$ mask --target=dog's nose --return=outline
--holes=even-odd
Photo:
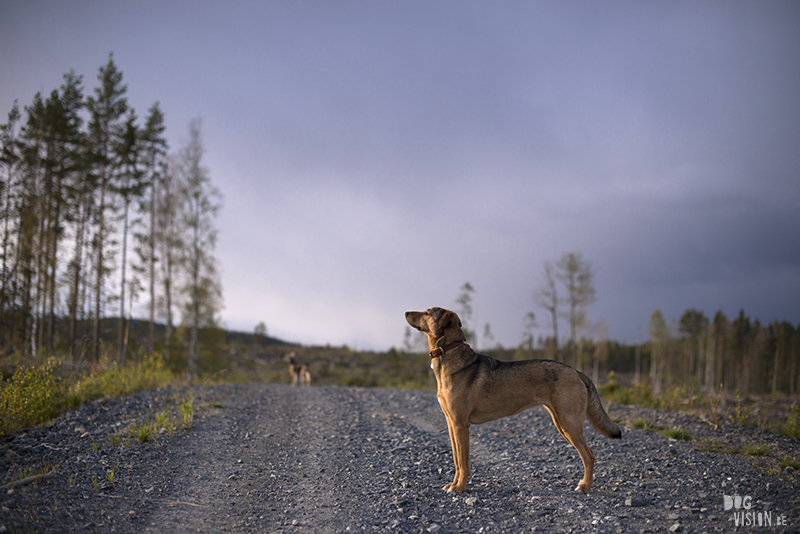
[[[405,313],[405,317],[408,317],[409,314],[413,312],[408,311],[406,312]]]

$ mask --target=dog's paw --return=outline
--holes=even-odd
[[[575,488],[575,492],[583,494],[587,494],[589,493],[589,489],[584,486],[585,485],[580,484]]]

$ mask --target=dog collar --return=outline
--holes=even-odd
[[[429,352],[431,359],[441,356],[448,351],[460,345],[465,343],[462,341],[456,341],[444,346],[445,347],[439,347]]]

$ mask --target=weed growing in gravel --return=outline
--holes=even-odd
[[[148,442],[153,437],[152,428],[150,425],[143,425],[137,428],[136,434],[138,439],[141,443]]]
[[[667,428],[647,419],[640,418],[633,421],[633,427],[638,429],[642,429],[648,431],[662,431]]]
[[[674,439],[678,440],[691,441],[693,437],[690,431],[683,429],[666,428],[660,434],[665,437]]]
[[[177,428],[185,429],[190,427],[193,417],[193,398],[190,392],[184,400],[177,399],[178,403],[177,415],[169,408],[156,413],[153,420],[140,420],[129,425],[124,429],[108,435],[108,438],[112,445],[123,445],[127,447],[131,445],[130,436],[140,443],[153,442],[157,450],[161,450],[161,445],[157,439],[160,434],[165,433],[169,436],[173,436]]]
[[[179,407],[179,411],[181,420],[181,429],[187,429],[191,427],[193,420],[193,397],[191,393],[190,393],[186,401],[182,402]]]
[[[800,470],[800,455],[794,458],[786,456],[782,458],[779,464],[780,468],[783,469],[790,467],[795,470]]]
[[[96,477],[93,474],[91,477],[91,481],[92,487],[94,491],[98,491],[100,484]]]
[[[736,392],[735,403],[735,408],[733,416],[731,418],[734,422],[742,425],[746,424],[749,415],[748,410],[744,404],[740,391],[737,388]]]
[[[114,484],[115,480],[115,473],[114,469],[108,468],[106,470],[106,477],[109,482],[109,483]]]
[[[744,445],[740,447],[729,448],[724,445],[709,439],[703,439],[697,449],[704,452],[708,452],[740,455],[745,456],[760,457],[767,456],[772,447],[767,443],[753,443]]]
[[[722,444],[717,442],[712,439],[708,438],[703,438],[697,448],[697,450],[704,452],[721,453],[727,452],[727,448]]]
[[[632,424],[633,428],[642,429],[648,431],[654,431],[658,432],[663,436],[669,438],[688,441],[693,439],[691,432],[684,429],[679,429],[669,428],[644,418],[640,418],[635,420]]]
[[[169,414],[166,410],[157,413],[156,415],[155,422],[156,426],[160,432],[162,428],[170,437],[174,435],[175,427],[175,421],[171,414]]]
[[[733,451],[737,454],[748,456],[761,457],[767,455],[770,449],[770,445],[766,443],[760,443],[756,444],[749,444],[745,445],[740,448]]]

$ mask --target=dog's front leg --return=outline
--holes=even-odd
[[[453,482],[445,485],[443,489],[448,492],[456,492],[460,493],[464,491],[470,473],[469,456],[469,425],[460,424],[453,422],[448,416],[447,420],[455,468],[455,473]]]
[[[456,467],[456,472],[454,481],[447,490],[449,492],[456,492],[460,493],[464,491],[468,479],[470,475],[469,450],[469,424],[459,424],[454,424],[451,439],[453,439],[453,449]]]
[[[455,472],[453,482],[447,484],[442,488],[450,493],[457,484],[459,477],[459,465],[457,449],[457,443],[453,424],[449,416],[446,417],[452,453],[454,462]]]

